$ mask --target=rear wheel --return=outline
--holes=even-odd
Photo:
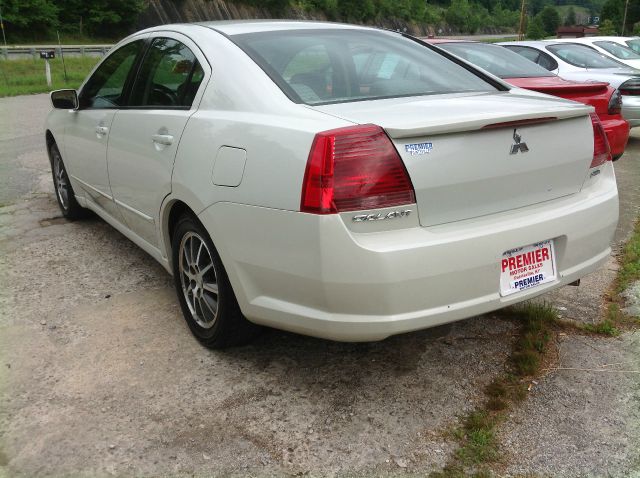
[[[230,283],[217,251],[205,229],[193,215],[185,214],[177,223],[172,240],[172,245],[174,282],[184,317],[191,331],[202,344],[210,348],[221,348],[245,344],[257,335],[260,328],[250,322],[242,315]]]
[[[77,201],[64,164],[62,157],[56,144],[52,143],[49,148],[54,186],[56,194],[56,198],[61,211],[64,217],[68,219],[79,219],[86,216],[87,210],[81,207]]]

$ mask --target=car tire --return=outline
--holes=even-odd
[[[172,256],[174,283],[184,317],[190,329],[197,339],[205,346],[212,349],[217,349],[247,344],[260,333],[261,328],[250,322],[243,316],[224,267],[217,251],[207,232],[200,222],[192,214],[185,214],[179,220],[174,229],[172,240]]]
[[[80,219],[87,216],[88,211],[79,205],[77,201],[65,166],[62,157],[56,144],[52,143],[49,148],[49,153],[54,187],[57,201],[63,216],[70,220]]]

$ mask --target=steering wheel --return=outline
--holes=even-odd
[[[159,103],[165,106],[174,106],[178,104],[178,96],[169,88],[163,85],[154,83],[152,93],[154,99],[154,103]]]

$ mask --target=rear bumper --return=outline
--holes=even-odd
[[[599,175],[589,180],[581,192],[572,196],[499,214],[428,228],[418,227],[366,233],[356,232],[338,215],[321,216],[227,203],[218,203],[206,209],[199,217],[210,232],[223,260],[243,313],[253,322],[298,333],[342,341],[369,341],[466,318],[517,303],[574,281],[596,269],[607,260],[618,217],[618,199],[613,166],[609,161]],[[499,293],[500,260],[504,251],[550,238],[555,240],[558,281],[503,298]]]
[[[610,146],[613,158],[621,156],[624,152],[629,137],[630,125],[626,120],[619,118],[607,118],[603,119],[601,116],[601,122],[607,136]]]
[[[631,128],[638,126],[640,126],[640,96],[622,95],[622,114],[625,119],[629,122]]]

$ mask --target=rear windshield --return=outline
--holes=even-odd
[[[555,76],[545,69],[518,54],[500,46],[488,44],[457,42],[439,44],[436,45],[470,62],[479,67],[484,69],[501,78],[515,78],[544,77]]]
[[[558,44],[547,46],[546,48],[560,58],[571,65],[583,68],[592,68],[596,69],[609,68],[627,68],[627,66],[598,52],[592,48],[587,46],[576,44],[568,44]]]
[[[593,43],[617,58],[625,60],[628,59],[640,59],[640,55],[639,55],[634,51],[630,48],[611,41],[596,41]]]
[[[303,30],[277,31],[235,35],[230,38],[249,55],[293,101],[313,105],[388,98],[463,92],[479,92],[496,91],[496,87],[486,80],[430,48],[395,33],[352,29],[321,29],[317,30]]]
[[[629,39],[631,40],[626,40],[626,44],[633,50],[637,53],[640,53],[640,39]]]

